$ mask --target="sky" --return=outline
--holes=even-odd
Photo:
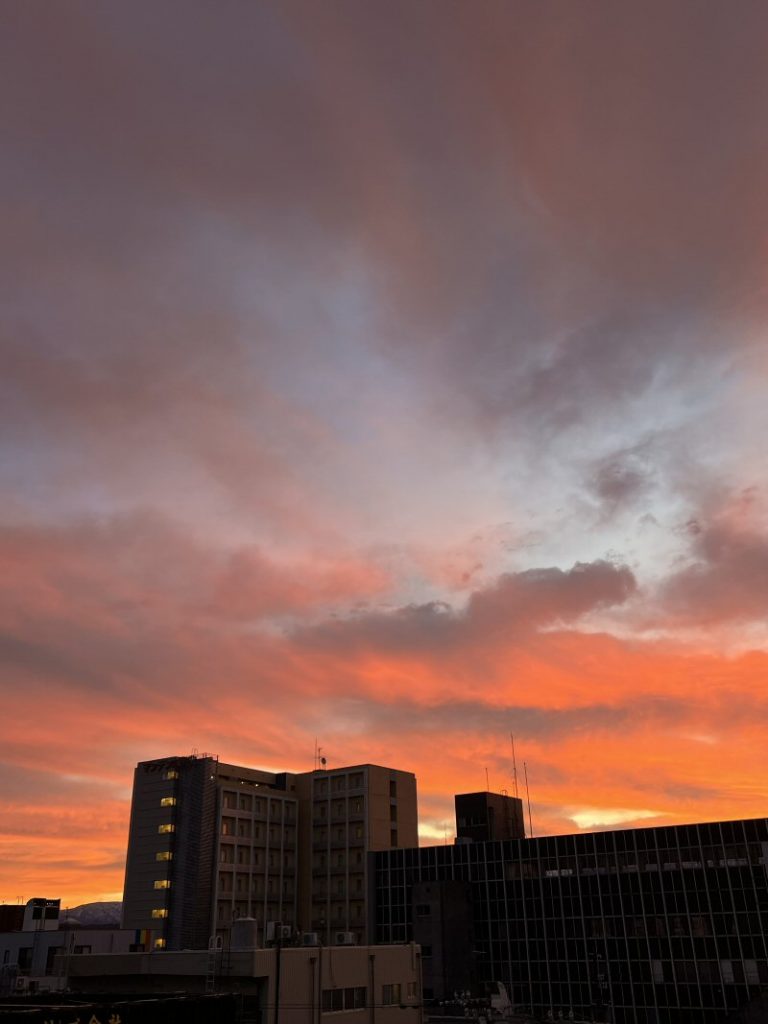
[[[0,23],[0,901],[60,896],[65,905],[121,897],[133,765],[139,760],[198,751],[266,769],[311,770],[317,741],[332,767],[372,761],[417,773],[422,843],[452,841],[454,792],[514,790],[510,735],[528,771],[534,834],[759,816],[768,814],[768,491],[766,485],[768,192],[768,10],[764,3],[443,0],[247,3],[204,0],[6,0]]]

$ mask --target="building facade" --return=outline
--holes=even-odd
[[[713,1024],[754,999],[768,982],[768,819],[750,820],[489,842],[460,842],[452,846],[384,851],[372,855],[375,890],[371,923],[376,942],[404,942],[417,938],[422,944],[425,997],[449,997],[454,986],[446,959],[451,956],[451,934],[472,952],[467,971],[479,987],[504,982],[515,1006],[545,1017],[548,1013],[628,1024]],[[444,898],[440,886],[464,886],[451,894],[453,929],[445,927]]]
[[[372,765],[360,765],[350,767],[312,773],[300,778],[300,789],[305,798],[302,802],[302,812],[306,827],[303,848],[307,854],[303,863],[301,923],[327,945],[340,941],[366,941],[368,920],[367,908],[369,884],[368,852],[418,845],[416,777],[409,773]]]
[[[224,763],[211,755],[164,758],[140,763],[135,770],[123,907],[123,926],[141,931],[147,949],[203,949],[213,938],[227,944],[234,921],[252,918],[263,938],[268,922],[279,922],[291,930],[313,934],[327,944],[367,942],[369,877],[367,856],[369,851],[417,844],[416,782],[414,775],[371,764],[301,773],[275,773]]]
[[[207,951],[171,951],[104,956],[96,955],[70,958],[68,979],[73,990],[91,995],[117,992],[134,995],[156,995],[180,991],[197,994],[237,990],[241,1019],[258,1020],[265,1024],[318,1024],[322,1020],[338,1020],[348,1024],[422,1024],[419,950],[414,946],[400,945],[387,947],[306,947],[243,949],[236,948],[222,953],[214,969]]]
[[[0,911],[0,999],[49,991],[57,991],[66,987],[68,965],[72,957],[100,953],[110,954],[128,952],[136,939],[135,932],[110,928],[87,928],[62,921],[60,914],[60,899],[35,898],[22,905],[3,905]]]

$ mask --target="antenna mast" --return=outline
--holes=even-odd
[[[490,792],[490,790],[488,768],[486,766],[485,770],[486,782],[486,791]]]
[[[528,811],[530,838],[533,838],[533,833],[531,813],[531,807],[528,783],[527,764],[524,760],[524,772],[526,792]]]
[[[514,792],[516,799],[519,795],[518,788],[518,779],[516,763],[515,746],[513,734],[510,731],[510,736],[512,752],[513,776]]]

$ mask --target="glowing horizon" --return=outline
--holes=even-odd
[[[219,11],[198,3],[75,3],[14,5],[1,69],[4,124],[0,416],[0,900],[46,894],[73,906],[122,889],[132,772],[137,761],[206,749],[231,762],[308,770],[317,736],[332,765],[377,762],[417,774],[422,835],[440,843],[460,791],[512,789],[510,732],[529,771],[535,833],[765,816],[768,761],[768,491],[766,484],[765,198],[768,10],[705,10],[695,3],[577,7],[555,1],[509,7],[410,3],[318,5],[305,0]]]

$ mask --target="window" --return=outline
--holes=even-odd
[[[164,776],[165,780],[174,780],[179,778],[179,772],[175,770],[167,770]]]
[[[389,792],[391,798],[396,798],[397,794],[397,784],[395,779],[391,779],[389,785]]]
[[[397,829],[392,829],[390,835],[390,840],[392,848],[398,846],[398,836]]]
[[[156,908],[151,910],[151,917],[154,919],[163,919],[168,917],[168,910],[165,908]]]
[[[158,834],[169,834],[175,832],[175,825],[170,823],[160,824],[158,827]]]
[[[175,797],[171,796],[161,798],[160,805],[162,807],[171,807],[176,805],[177,801]]]
[[[92,945],[75,945],[73,951],[75,955],[90,955],[92,952]]]
[[[154,889],[159,890],[170,889],[171,885],[170,880],[166,879],[159,880],[154,880]]]
[[[367,990],[365,986],[343,988],[325,989],[322,993],[322,1011],[326,1013],[365,1008],[367,1004]]]
[[[432,949],[431,945],[426,945],[422,944],[421,949],[422,959],[431,958],[432,956]]]
[[[166,940],[163,938],[159,938],[154,941],[154,948],[157,950],[162,950],[166,948]]]
[[[407,987],[406,996],[407,1000],[415,1000],[418,994],[417,991],[417,982],[408,982]]]
[[[382,986],[382,1004],[385,1006],[399,1005],[401,1001],[401,983],[394,983],[388,984]]]
[[[171,861],[173,858],[173,853],[170,851],[160,851],[156,853],[156,861],[160,862]]]
[[[390,822],[397,822],[397,805],[393,803],[390,807]]]

